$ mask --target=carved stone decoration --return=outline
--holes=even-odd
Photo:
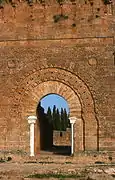
[[[27,129],[26,121],[22,120],[26,117],[36,113],[36,109],[39,102],[43,97],[47,95],[52,93],[57,94],[61,96],[67,100],[70,110],[70,116],[74,116],[77,118],[82,120],[75,126],[75,151],[90,150],[97,150],[98,148],[98,142],[97,137],[98,131],[97,133],[98,125],[97,120],[95,116],[94,108],[94,104],[92,96],[87,86],[86,85],[79,77],[72,73],[66,70],[55,68],[47,68],[34,72],[31,74],[21,82],[17,88],[17,92],[21,89],[20,101],[19,102],[20,106],[22,110],[21,115],[22,121],[25,125],[23,126]]]

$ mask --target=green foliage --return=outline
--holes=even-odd
[[[66,130],[65,124],[64,113],[63,108],[61,108],[61,123],[62,125],[61,130],[64,131]]]
[[[62,124],[62,128],[61,129],[65,131],[68,126],[68,119],[66,109],[61,108],[63,109],[61,109],[61,114]]]
[[[72,164],[72,162],[68,161],[66,162],[64,163],[66,164]]]
[[[14,7],[15,8],[17,4],[12,0],[0,0],[0,8],[4,8],[4,5],[7,4],[11,4],[13,8]],[[54,22],[58,22],[60,20],[68,19],[68,16],[61,14],[57,14],[59,15],[55,15],[53,16]],[[31,6],[34,4],[32,3],[37,3],[38,2],[42,4],[44,7],[45,5],[45,0],[24,0]],[[65,0],[56,0],[57,2],[60,6],[62,9],[63,3],[64,5]],[[106,5],[113,3],[112,2],[112,0],[102,0],[102,2]],[[91,6],[93,6],[93,2],[94,3],[92,0],[84,0],[85,4],[87,4],[87,1],[89,1]],[[69,0],[73,3],[71,4],[75,4],[76,6],[76,0]]]
[[[54,15],[53,18],[55,23],[56,23],[61,20],[65,20],[69,18],[68,17],[67,15],[60,14],[56,14],[58,15]]]
[[[112,2],[112,0],[103,0],[103,1],[105,5],[113,3]]]
[[[53,129],[56,130],[56,106],[54,104],[52,117],[53,123]]]
[[[46,2],[43,0],[39,0],[40,3],[43,4]]]
[[[63,115],[64,113],[63,117],[64,115],[65,126],[67,129],[68,125],[68,118],[67,113],[65,107],[64,110]]]
[[[0,0],[0,7],[3,7],[5,3],[9,4],[8,3],[12,5],[14,7],[16,7],[16,4],[11,0]],[[45,0],[26,0],[26,2],[30,5],[32,5],[34,3],[39,2],[43,5],[45,5]],[[56,22],[61,19],[67,19],[68,17],[69,16],[59,15],[55,15],[53,18],[55,19],[55,23]],[[112,2],[112,0],[102,0],[102,1],[105,5],[113,3]],[[64,4],[65,0],[56,0],[59,4],[61,6]],[[93,1],[92,0],[88,0],[89,1],[91,6],[93,6]],[[69,0],[73,3],[77,0]],[[87,0],[85,0],[84,0],[85,4],[87,4]]]
[[[11,4],[13,6],[11,7],[16,7],[16,3],[15,3],[11,0],[0,0],[0,8],[3,8],[5,4]]]
[[[57,0],[57,1],[61,6],[64,2],[64,0]]]
[[[0,158],[0,163],[2,163],[7,162],[12,160],[12,157],[8,157],[6,158]]]
[[[2,158],[0,158],[0,163],[2,163],[7,162]]]
[[[59,109],[57,109],[56,114],[56,120],[55,118],[56,122],[55,120],[56,126],[56,130],[60,130],[61,128],[60,118]]]
[[[105,164],[105,162],[100,161],[96,161],[95,164]]]
[[[11,7],[16,7],[16,3],[15,3],[11,0],[0,0],[0,6],[1,8],[4,7],[4,4],[11,4],[13,6]],[[39,2],[43,5],[45,5],[45,0],[26,0],[27,3],[31,6],[34,4],[32,3]]]
[[[66,128],[70,127],[70,124],[68,116],[66,109],[61,108],[61,112],[60,114],[58,107],[57,109],[55,105],[54,104],[53,111],[54,112],[51,112],[51,108],[49,107],[48,106],[47,114],[47,116],[46,114],[49,123],[52,124],[54,130],[65,131],[66,131]]]
[[[51,125],[52,121],[52,114],[51,109],[52,108],[48,107],[47,114],[48,121]]]
[[[29,164],[33,163],[37,163],[37,161],[27,161],[23,163],[27,164],[31,163]]]
[[[85,176],[81,176],[77,174],[60,174],[62,173],[58,174],[51,173],[47,174],[33,174],[28,176],[27,178],[40,178],[38,179],[46,178],[56,178],[60,179],[71,178],[78,178],[83,177]]]

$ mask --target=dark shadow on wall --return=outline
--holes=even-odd
[[[71,146],[66,146],[68,145],[64,146],[59,145],[61,146],[57,145],[53,145],[52,150],[53,154],[62,155],[66,155],[64,156],[71,155]]]
[[[47,117],[45,113],[44,114],[44,109],[45,108],[41,107],[41,103],[39,103],[37,109],[37,115],[39,120],[40,130],[40,149],[43,150],[49,150],[49,152],[52,148],[53,144],[53,127],[51,123],[49,122]]]

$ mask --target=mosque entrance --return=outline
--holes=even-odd
[[[52,154],[58,154],[69,155],[71,151],[71,131],[69,119],[69,108],[66,100],[61,96],[57,94],[49,94],[47,95],[41,99],[37,107],[37,117],[39,126],[40,150],[41,151],[54,153]]]
[[[33,73],[32,75],[27,77],[19,88],[18,90],[22,93],[20,101],[20,110],[21,114],[20,114],[22,122],[21,126],[23,127],[23,135],[27,143],[26,148],[29,152],[30,140],[30,128],[27,122],[27,117],[32,116],[37,116],[37,121],[35,124],[35,134],[34,139],[35,155],[40,153],[41,149],[48,149],[53,144],[54,146],[54,133],[53,131],[53,138],[50,139],[51,136],[45,136],[51,133],[52,135],[52,131],[48,132],[49,128],[47,130],[47,122],[42,124],[42,119],[39,112],[40,106],[39,102],[41,102],[41,98],[43,98],[50,94],[56,94],[64,98],[67,102],[70,110],[69,113],[69,117],[76,117],[76,122],[74,126],[74,152],[84,151],[88,151],[92,150],[94,151],[99,150],[99,123],[95,113],[95,106],[92,95],[89,89],[85,83],[76,75],[71,73],[66,70],[59,69],[55,68],[49,68],[47,69],[43,69]],[[60,138],[64,136],[64,132],[56,132]],[[41,107],[41,112],[46,112],[42,109]],[[30,82],[28,86],[27,82]],[[46,144],[48,140],[48,145]],[[53,143],[52,144],[52,139],[53,139]]]

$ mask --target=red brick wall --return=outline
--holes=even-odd
[[[22,149],[27,150],[29,146],[29,128],[27,122],[27,116],[35,111],[31,110],[35,101],[39,95],[35,90],[35,86],[39,86],[39,84],[45,81],[51,80],[51,78],[48,79],[46,74],[42,78],[42,69],[54,68],[58,73],[61,68],[67,72],[64,81],[59,72],[58,82],[64,83],[74,91],[79,98],[81,105],[81,116],[83,124],[81,126],[84,133],[82,133],[83,137],[79,136],[84,142],[84,147],[86,142],[90,144],[85,146],[91,150],[90,146],[96,139],[92,136],[97,136],[97,142],[100,150],[115,150],[115,89],[115,79],[114,75],[115,71],[114,44],[115,27],[114,23],[115,15],[115,6],[112,7],[112,14],[109,14],[108,7],[103,4],[101,0],[97,0],[92,7],[89,3],[85,4],[82,0],[77,5],[73,5],[69,2],[63,5],[63,13],[68,16],[68,19],[63,19],[56,23],[54,21],[53,16],[60,14],[60,7],[58,3],[54,2],[46,3],[45,9],[41,4],[35,4],[31,7],[25,3],[22,2],[17,4],[16,8],[14,8],[9,5],[5,5],[4,9],[0,11],[0,103],[0,145],[1,149],[7,148],[10,149]],[[70,76],[69,71],[84,83],[81,85],[77,79],[75,84],[74,77],[72,81]],[[89,136],[90,132],[94,127],[94,133]],[[53,80],[56,79],[56,72],[52,77]],[[75,23],[75,27],[71,25]],[[29,111],[27,114],[27,106]],[[37,103],[35,107],[36,110]]]
[[[53,145],[62,146],[71,146],[71,129],[68,128],[66,131],[53,131]]]

